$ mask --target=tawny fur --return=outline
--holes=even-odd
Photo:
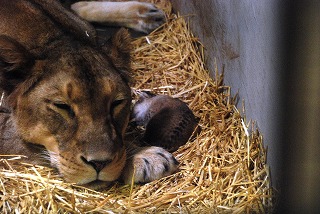
[[[174,172],[177,167],[175,160],[171,154],[158,147],[136,148],[132,149],[122,140],[128,123],[130,112],[131,95],[128,83],[128,77],[130,73],[130,37],[127,30],[122,29],[109,41],[102,46],[98,45],[95,30],[91,25],[73,13],[67,10],[57,0],[0,0],[0,90],[6,92],[0,112],[0,154],[26,155],[28,162],[47,165],[56,168],[60,174],[66,181],[96,187],[113,181],[121,177],[128,181],[134,176],[134,168],[141,172],[133,179],[137,182],[144,182],[159,178]],[[150,5],[141,4],[137,9],[142,10]],[[142,165],[141,161],[151,164],[154,170],[149,170],[150,165]],[[120,5],[114,5],[113,11]],[[123,11],[133,13],[135,11]]]

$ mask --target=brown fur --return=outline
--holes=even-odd
[[[146,127],[143,140],[147,145],[158,146],[162,147],[172,152],[176,150],[181,146],[187,143],[187,142],[194,131],[198,123],[193,113],[189,108],[186,103],[176,98],[165,95],[157,95],[147,92],[141,91],[143,92],[139,92],[139,99],[133,108],[132,119],[137,125]]]
[[[177,163],[172,155],[159,147],[133,148],[128,148],[123,141],[124,133],[128,123],[130,111],[131,94],[128,82],[130,67],[130,37],[127,30],[122,29],[103,45],[98,45],[94,28],[89,24],[67,10],[57,0],[0,0],[0,88],[6,93],[0,109],[0,154],[10,154],[25,155],[28,162],[48,165],[56,168],[63,178],[67,181],[87,185],[95,188],[122,177],[126,182],[130,183],[133,176],[135,182],[147,182],[173,173],[177,167]],[[151,5],[139,4],[143,7]],[[114,5],[116,10],[120,5]]]
[[[130,40],[127,32],[122,30],[104,47],[100,47],[95,44],[94,30],[85,22],[66,10],[55,1],[48,1],[36,0],[32,1],[0,0],[0,33],[0,86],[6,91],[8,108],[11,113],[0,113],[1,137],[0,154],[20,154],[28,156],[29,161],[34,163],[45,162],[57,168],[63,177],[68,181],[79,183],[86,183],[96,180],[95,162],[105,162],[106,166],[100,172],[97,179],[105,181],[113,181],[119,177],[125,164],[125,148],[122,139],[128,120],[131,97],[126,74],[130,68],[129,60]],[[108,51],[103,50],[108,47]]]

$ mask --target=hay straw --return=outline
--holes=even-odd
[[[168,177],[143,185],[136,185],[132,186],[116,184],[109,189],[99,192],[63,182],[53,170],[44,167],[18,163],[19,156],[14,156],[7,159],[0,157],[0,164],[4,166],[0,171],[0,212],[5,213],[145,213],[195,213],[199,212],[208,213],[266,213],[271,211],[273,206],[273,190],[271,186],[269,168],[266,164],[266,150],[263,145],[259,131],[255,130],[253,125],[249,126],[234,105],[230,87],[222,85],[224,76],[215,71],[215,79],[211,79],[204,63],[203,48],[199,42],[190,32],[184,19],[170,13],[171,9],[170,5],[165,8],[168,14],[168,23],[156,31],[145,37],[139,38],[133,42],[135,49],[133,56],[133,78],[135,82],[132,88],[136,90],[150,90],[156,93],[168,94],[186,101],[200,120],[201,134],[174,153],[180,164],[178,172]]]

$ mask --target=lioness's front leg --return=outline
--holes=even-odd
[[[162,10],[158,9],[154,4],[134,1],[126,2],[111,2],[101,1],[103,2],[95,1],[82,1],[71,5],[71,9],[78,15],[84,19],[90,22],[95,22],[112,26],[121,26],[130,28],[140,32],[149,33],[153,30],[158,27],[165,22],[165,16]]]
[[[151,146],[153,147],[138,147],[133,149],[129,148],[127,162],[123,171],[122,176],[123,181],[128,184],[132,183],[132,181],[135,183],[145,183],[153,181],[172,174],[177,170],[179,162],[173,157],[173,155],[164,149],[159,147]]]

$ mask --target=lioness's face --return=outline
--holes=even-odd
[[[44,70],[43,74],[31,88],[22,95],[18,96],[14,113],[19,133],[24,141],[45,146],[50,156],[51,164],[57,168],[66,181],[84,184],[99,180],[104,181],[112,181],[118,178],[124,166],[126,153],[122,139],[128,122],[131,99],[130,89],[126,83],[111,64],[104,56],[86,50],[81,53],[67,53],[61,56],[54,57],[49,61],[36,62],[33,72],[37,74],[37,70]]]

